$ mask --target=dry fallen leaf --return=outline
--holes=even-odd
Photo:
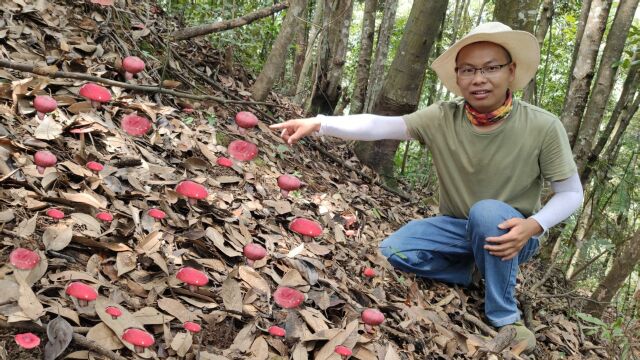
[[[52,360],[57,359],[58,355],[62,354],[71,342],[73,333],[73,328],[63,317],[58,316],[47,324],[47,333],[48,341],[45,346],[44,355],[44,360]]]

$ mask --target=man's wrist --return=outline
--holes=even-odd
[[[531,232],[530,237],[543,235],[544,231],[544,227],[535,219],[536,218],[530,217],[525,220],[531,223]]]

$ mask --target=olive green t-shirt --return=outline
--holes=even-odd
[[[514,99],[512,111],[500,126],[488,132],[478,132],[465,116],[463,97],[452,101],[436,103],[426,108],[403,117],[411,135],[431,151],[439,182],[440,198],[439,210],[441,214],[461,218],[468,218],[469,209],[476,202],[485,199],[494,199],[508,203],[527,217],[539,210],[541,193],[544,180],[553,181],[564,180],[577,172],[566,132],[560,120],[551,113],[525,102]]]

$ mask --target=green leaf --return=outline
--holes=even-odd
[[[185,124],[190,125],[192,122],[193,124],[194,118],[192,117],[187,117],[183,119],[183,121]]]
[[[579,312],[579,313],[576,314],[578,318],[591,323],[599,325],[603,327],[607,327],[606,323],[605,323],[601,320],[589,314]]]

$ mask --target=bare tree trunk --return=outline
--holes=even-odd
[[[605,29],[612,1],[613,0],[593,0],[591,9],[577,55],[580,60],[576,65],[572,72],[571,79],[567,93],[567,99],[561,115],[561,119],[567,132],[570,143],[572,147],[575,143],[589,95],[592,80],[594,73],[598,52]]]
[[[570,69],[574,68],[576,64],[578,53],[584,33],[587,22],[590,12],[592,0],[583,0],[582,3],[581,12],[576,33],[575,44],[573,50],[572,57],[572,61]]]
[[[264,101],[272,88],[275,81],[280,75],[284,68],[288,52],[288,48],[292,40],[294,34],[294,30],[298,27],[297,23],[305,10],[307,4],[307,0],[291,0],[291,4],[277,37],[261,72],[250,90],[254,99],[258,101]]]
[[[584,173],[597,131],[604,116],[605,111],[615,80],[617,69],[614,65],[621,58],[624,47],[638,4],[640,0],[627,0],[619,4],[613,23],[609,31],[593,91],[589,99],[573,150],[578,168],[581,177]]]
[[[296,87],[294,101],[296,104],[301,105],[305,102],[306,97],[303,93],[308,72],[314,59],[313,53],[314,45],[318,36],[323,29],[321,22],[323,17],[324,5],[325,0],[317,0],[313,19],[305,56]]]
[[[553,0],[544,0],[543,2],[537,29],[535,34],[539,44],[540,49],[542,49],[544,41],[550,26],[554,12],[553,5],[554,7]],[[537,94],[537,81],[535,76],[527,86],[524,90],[523,100],[530,103],[535,103],[537,100],[536,92]]]
[[[518,1],[508,0],[496,0],[494,10],[494,19],[503,23],[513,28],[514,29],[526,31],[533,33],[537,18],[540,0],[522,0]]]
[[[482,20],[482,16],[487,3],[488,3],[489,0],[483,0],[483,1],[479,10],[478,16],[476,22],[475,21],[475,26],[481,25],[480,24]]]
[[[389,49],[390,40],[393,30],[395,22],[395,17],[398,5],[398,0],[386,0],[384,3],[383,16],[378,33],[378,37],[373,65],[370,70],[369,83],[364,108],[364,112],[371,113],[376,100],[382,88],[385,72],[385,65]]]
[[[296,87],[299,81],[305,59],[305,55],[307,50],[307,40],[308,28],[305,22],[299,21],[297,29],[295,31],[295,40],[296,44],[295,48],[293,64],[293,70],[291,84],[289,91],[290,96],[296,96]],[[303,18],[308,20],[308,15]]]
[[[439,27],[446,12],[448,0],[435,0],[431,1],[414,1],[397,53],[392,63],[380,96],[376,102],[373,113],[384,115],[399,115],[411,113],[416,110],[420,97],[427,64],[427,59],[438,32]],[[393,182],[393,157],[400,141],[385,140],[372,142],[357,142],[355,149],[356,153],[361,161],[383,176],[385,181]]]
[[[572,237],[575,243],[574,251],[571,257],[565,276],[566,279],[571,279],[578,262],[581,257],[583,247],[586,242],[587,229],[591,223],[593,215],[592,212],[594,199],[585,203],[584,207],[575,229]]]
[[[360,51],[356,73],[356,82],[351,100],[350,114],[356,114],[361,113],[364,107],[364,103],[367,90],[370,71],[371,60],[375,30],[375,18],[377,6],[377,0],[365,0],[365,4],[363,16],[363,20]]]

